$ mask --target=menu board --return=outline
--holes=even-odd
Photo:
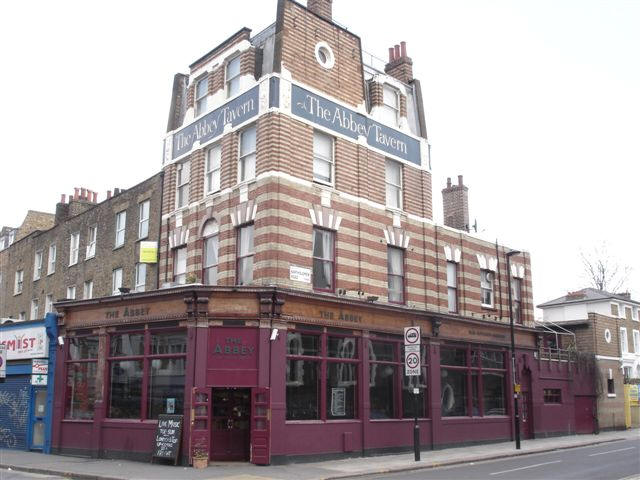
[[[172,459],[176,465],[180,451],[180,447],[183,423],[183,415],[158,415],[158,421],[155,438],[152,460],[155,458]]]

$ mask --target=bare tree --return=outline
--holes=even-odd
[[[624,288],[631,272],[631,268],[623,265],[609,253],[606,242],[603,242],[600,246],[596,247],[590,252],[581,252],[580,255],[584,269],[584,274],[588,282],[596,289],[613,293],[617,293],[624,290]]]

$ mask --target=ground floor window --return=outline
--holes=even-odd
[[[479,348],[475,346],[446,346],[441,348],[441,413],[443,417],[472,416],[487,416],[506,415],[506,370],[503,350],[492,350]]]
[[[109,337],[109,391],[108,418],[144,418],[155,419],[160,414],[170,414],[182,412],[184,393],[186,352],[187,346],[186,332],[167,329],[158,329],[139,332],[116,332]]]
[[[93,419],[95,399],[98,349],[99,340],[97,336],[69,337],[66,366],[67,370],[67,377],[65,393],[65,418],[70,419],[88,420]]]
[[[544,403],[558,404],[561,403],[561,391],[560,389],[556,389],[548,388],[549,389],[544,389],[543,394],[544,392]]]

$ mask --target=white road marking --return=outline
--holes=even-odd
[[[527,469],[551,464],[560,463],[563,461],[561,460],[556,460],[558,461],[554,461],[548,462],[522,467],[517,468],[504,471],[490,473],[490,475],[496,475]]]
[[[628,447],[630,448],[626,448],[614,450],[603,452],[592,454],[588,455],[591,456],[595,456],[600,455],[617,452],[635,449],[637,447]]]

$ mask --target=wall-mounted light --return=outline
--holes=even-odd
[[[273,328],[271,332],[270,339],[272,341],[274,341],[278,338],[279,332],[278,328]]]
[[[62,336],[58,336],[58,345],[62,346],[63,344],[64,346],[64,337]]]

